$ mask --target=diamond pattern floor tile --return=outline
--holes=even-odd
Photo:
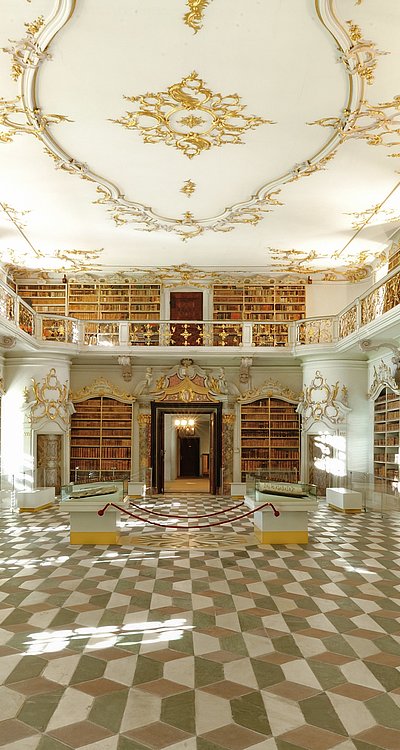
[[[0,745],[7,750],[217,750],[400,750],[400,517],[394,513],[385,516],[372,512],[351,517],[333,513],[322,504],[310,521],[309,545],[257,545],[249,518],[201,534],[157,530],[147,523],[137,527],[126,521],[121,546],[69,546],[67,516],[57,507],[26,519],[3,510],[0,523]],[[189,496],[150,498],[149,503],[165,513],[174,501],[175,513],[209,513],[230,499]]]

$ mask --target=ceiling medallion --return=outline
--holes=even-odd
[[[187,13],[183,16],[184,23],[189,26],[193,29],[194,33],[196,33],[202,28],[203,16],[205,10],[211,1],[212,0],[187,0],[187,4],[189,9]]]
[[[273,124],[271,120],[266,120],[260,117],[242,115],[244,107],[238,94],[223,95],[219,93],[214,94],[195,71],[170,87],[165,91],[123,98],[135,104],[135,111],[128,111],[124,117],[112,121],[127,129],[138,130],[146,143],[157,143],[162,142],[179,150],[191,159],[214,146],[243,143],[241,137],[246,131],[264,124]]]
[[[180,191],[184,194],[190,199],[191,195],[195,192],[197,186],[196,185],[193,181],[189,179],[184,182],[183,186]]]

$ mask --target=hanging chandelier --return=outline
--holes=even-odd
[[[174,421],[174,425],[177,430],[179,435],[186,436],[194,435],[196,422],[193,417],[185,417],[181,418],[176,418]]]

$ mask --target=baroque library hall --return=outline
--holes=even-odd
[[[397,0],[63,0],[1,0],[0,19],[0,750],[400,750],[400,7]]]

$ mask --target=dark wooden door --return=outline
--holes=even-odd
[[[203,292],[170,292],[170,319],[174,321],[201,321],[203,317]],[[202,326],[190,324],[172,324],[171,329],[171,344],[181,346],[195,346],[202,330]]]
[[[180,445],[180,477],[199,477],[200,473],[200,437],[183,437],[179,439]]]

